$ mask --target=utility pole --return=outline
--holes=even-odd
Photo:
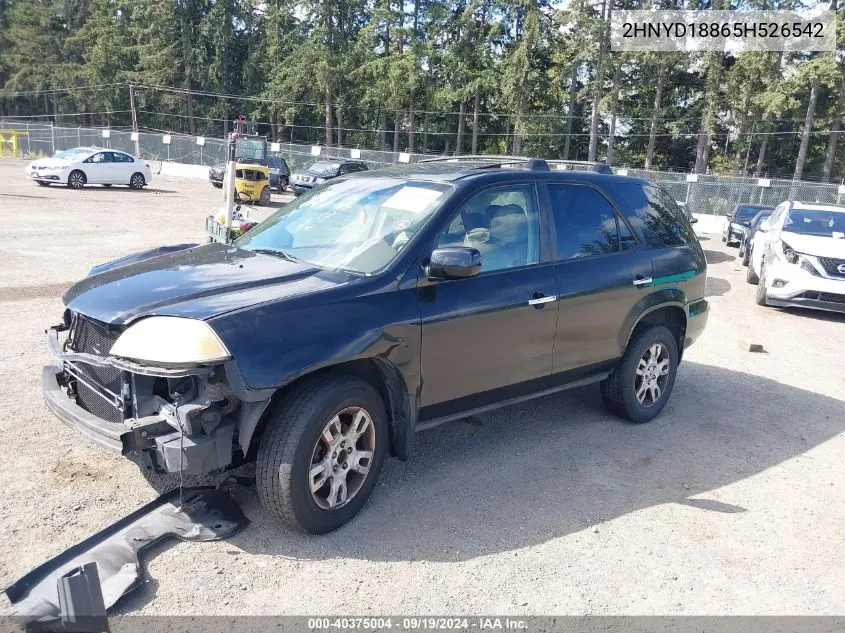
[[[132,119],[132,131],[135,138],[134,142],[135,148],[135,155],[140,158],[140,152],[138,131],[137,116],[135,104],[134,86],[130,81],[128,85],[129,89],[130,106]]]

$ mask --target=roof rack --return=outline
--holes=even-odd
[[[461,155],[450,157],[441,157],[430,159],[424,159],[416,163],[424,163],[435,162],[458,163],[462,162],[477,163],[482,162],[486,164],[477,166],[480,169],[487,169],[503,167],[508,167],[534,171],[549,171],[549,167],[546,160],[519,156],[477,155]]]
[[[551,159],[546,162],[556,170],[590,171],[598,173],[610,174],[614,173],[612,169],[607,163],[596,161],[585,161],[558,159]]]

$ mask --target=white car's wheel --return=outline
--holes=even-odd
[[[135,172],[132,176],[129,183],[129,187],[133,189],[140,190],[146,185],[146,181],[144,175],[139,172]]]
[[[87,179],[85,174],[80,170],[74,170],[69,174],[68,179],[67,186],[71,188],[80,189],[87,183]]]

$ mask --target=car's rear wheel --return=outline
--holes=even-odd
[[[280,176],[278,186],[278,193],[282,193],[286,192],[289,184],[289,179],[285,176]]]
[[[135,172],[130,178],[129,187],[133,189],[140,190],[146,185],[146,181],[144,175],[139,172]]]
[[[283,397],[269,419],[259,446],[256,470],[256,481],[259,497],[264,507],[292,529],[318,534],[331,531],[346,523],[360,511],[374,488],[387,451],[388,435],[388,419],[381,396],[370,384],[352,377],[323,375],[307,381]]]
[[[211,181],[211,184],[216,188],[220,189],[223,187],[223,183],[221,182],[219,182]]]
[[[80,170],[75,170],[70,173],[68,177],[67,186],[71,188],[78,189],[82,188],[87,182],[87,179],[84,173]]]
[[[746,247],[742,249],[741,257],[742,255],[742,265],[745,266],[749,266],[750,260],[750,249]]]
[[[270,204],[271,198],[271,190],[269,186],[266,186],[262,189],[258,203],[260,205],[266,205]]]
[[[608,378],[601,383],[601,392],[603,401],[609,412],[635,423],[642,423],[650,421],[660,413],[670,397],[674,384],[678,360],[678,345],[675,337],[669,329],[663,326],[656,325],[643,327],[635,332],[621,361]]]

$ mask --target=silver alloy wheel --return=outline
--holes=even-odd
[[[661,398],[668,381],[670,366],[669,352],[662,343],[653,343],[645,352],[639,361],[635,374],[634,385],[636,398],[640,404],[646,407],[651,407]]]
[[[69,179],[69,185],[73,188],[80,188],[84,186],[85,182],[85,178],[82,172],[75,171],[70,174]]]
[[[144,176],[139,173],[135,173],[131,178],[130,183],[130,187],[134,189],[140,189],[144,186],[145,182]]]
[[[313,501],[322,509],[331,510],[337,509],[352,500],[361,489],[367,477],[373,461],[376,440],[374,424],[369,413],[362,408],[353,406],[342,410],[331,419],[324,427],[312,453],[309,476],[310,489]]]

